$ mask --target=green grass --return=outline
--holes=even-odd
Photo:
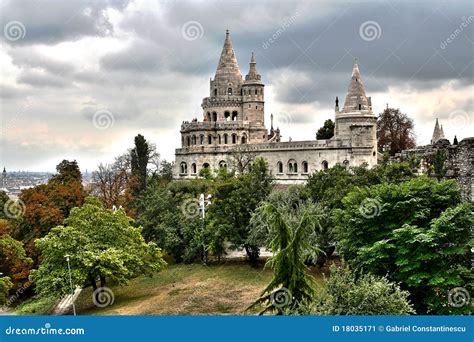
[[[24,301],[12,310],[7,312],[6,314],[11,315],[50,315],[55,306],[58,301],[58,299],[54,297],[37,297],[35,296]]]
[[[263,267],[253,268],[243,261],[233,261],[225,264],[206,266],[195,264],[187,265],[181,264],[171,265],[161,272],[152,277],[141,276],[132,280],[125,286],[106,284],[114,292],[114,303],[104,308],[95,307],[92,301],[92,288],[85,288],[75,303],[79,315],[231,315],[254,314],[259,313],[259,307],[247,312],[246,308],[257,299],[262,291],[272,278],[272,271]],[[24,303],[8,314],[49,314],[55,299],[35,299]],[[321,273],[313,270],[312,274],[316,279],[318,287],[322,287],[323,279]]]

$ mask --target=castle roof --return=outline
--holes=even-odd
[[[260,81],[261,79],[261,75],[259,75],[257,70],[256,67],[256,61],[253,51],[251,57],[251,58],[249,71],[245,78],[246,81]]]
[[[357,62],[355,60],[352,70],[351,80],[350,80],[346,97],[344,105],[343,112],[352,112],[360,110],[370,110],[370,105],[367,96],[366,96],[364,87]]]
[[[434,127],[433,135],[431,140],[431,144],[435,144],[438,141],[445,138],[444,133],[442,126],[440,127],[438,120],[438,118],[436,118],[435,129]]]
[[[241,73],[233,47],[232,42],[230,36],[229,30],[226,31],[226,36],[221,54],[215,75],[215,80],[227,82],[237,81],[242,79]]]

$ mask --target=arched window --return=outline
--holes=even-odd
[[[344,160],[343,163],[343,165],[346,169],[349,165],[349,161],[348,160]]]
[[[228,144],[228,136],[225,132],[224,137],[224,144]]]
[[[229,121],[228,120],[230,116],[230,112],[229,111],[225,111],[224,113],[225,121]]]
[[[258,93],[258,90],[256,88],[255,90],[255,95],[259,94]]]
[[[238,112],[237,111],[233,111],[232,114],[232,121],[236,121],[238,116]]]
[[[187,174],[187,164],[185,162],[181,162],[180,167],[180,173],[183,174]]]
[[[241,143],[244,144],[247,142],[246,137],[246,136],[244,133],[243,136],[241,138]]]
[[[288,162],[288,173],[297,173],[298,171],[298,169],[296,161],[294,159],[290,159]]]
[[[200,145],[203,145],[204,143],[204,135],[201,134],[200,136],[200,140],[198,141],[200,141]]]
[[[212,114],[212,121],[215,121],[213,122],[217,121],[217,114],[218,113],[214,112]]]
[[[192,174],[196,174],[197,172],[197,168],[195,163],[192,163]]]
[[[228,95],[232,95],[232,88],[228,88]]]
[[[221,136],[219,133],[218,138],[218,144],[221,144]]]
[[[236,144],[237,140],[237,135],[236,134],[232,134],[232,144]]]
[[[208,164],[207,162],[203,164],[202,167],[205,168],[209,168],[210,167],[209,162]]]
[[[191,140],[189,136],[187,136],[187,146],[190,146],[191,144]]]
[[[195,145],[196,143],[196,137],[194,134],[192,137],[192,145]]]
[[[277,172],[279,173],[283,173],[283,164],[280,160],[277,164]]]
[[[209,112],[207,112],[207,121],[211,121],[211,113]]]
[[[219,167],[222,168],[227,168],[227,163],[223,160],[222,159],[219,163]]]
[[[303,160],[302,167],[303,171],[301,172],[305,173],[308,173],[309,171],[308,162],[304,161]]]
[[[208,135],[208,144],[212,144],[212,136],[210,135]]]
[[[217,89],[214,89],[214,96],[217,96]]]
[[[359,109],[360,111],[361,109],[361,104],[358,105]]]
[[[327,161],[323,161],[321,165],[322,165],[322,169],[325,170],[327,170],[329,167],[329,165]]]

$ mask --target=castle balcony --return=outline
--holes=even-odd
[[[242,106],[242,100],[243,100],[242,96],[234,95],[220,95],[217,97],[209,97],[203,98],[202,104],[202,108],[217,107],[238,107]]]
[[[181,133],[191,132],[195,131],[212,130],[212,131],[219,130],[244,130],[249,129],[251,125],[249,121],[204,121],[202,122],[183,122],[181,126]]]

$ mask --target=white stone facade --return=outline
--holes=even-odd
[[[264,85],[257,71],[255,58],[252,53],[249,71],[245,78],[242,78],[229,35],[227,31],[224,45],[214,79],[210,80],[210,95],[202,100],[203,116],[202,121],[195,119],[190,122],[183,122],[181,129],[181,148],[176,149],[175,169],[174,174],[175,178],[192,178],[197,177],[201,169],[209,167],[214,170],[220,167],[231,167],[236,149],[244,150],[252,156],[262,157],[268,162],[269,168],[277,183],[292,184],[304,182],[311,173],[339,164],[349,166],[356,166],[366,163],[369,167],[377,164],[376,118],[372,112],[371,99],[366,96],[357,63],[354,64],[343,110],[339,111],[339,103],[336,97],[335,120],[335,135],[329,140],[320,140],[281,142],[279,129],[274,130],[273,122],[269,132],[264,123]]]

